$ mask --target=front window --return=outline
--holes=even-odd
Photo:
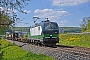
[[[49,22],[50,23],[45,23],[45,30],[53,30],[58,29],[58,27],[57,23]]]

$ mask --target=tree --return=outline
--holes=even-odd
[[[27,14],[27,13],[23,11],[23,8],[28,5],[28,1],[31,1],[29,0],[0,0],[0,30],[5,31],[4,30],[6,29],[4,28],[7,28],[12,24],[16,21],[14,20],[20,19],[18,18],[17,17],[17,13],[16,15],[15,10],[20,12],[23,13]],[[0,31],[0,32],[1,32],[2,31]]]
[[[12,19],[14,22],[17,18],[17,13],[16,15],[15,10],[23,13],[27,14],[27,12],[25,12],[24,13],[23,8],[28,5],[28,1],[31,1],[29,0],[0,0],[0,14],[3,14],[8,16],[12,18]],[[3,19],[2,20],[3,22]]]
[[[85,32],[87,28],[87,22],[86,17],[84,17],[80,25],[83,33],[84,32]]]
[[[88,24],[87,28],[90,29],[90,20],[88,20]]]
[[[10,17],[4,14],[0,14],[0,34],[2,34],[8,29],[9,29],[10,26],[13,22],[14,21],[10,19]]]
[[[12,11],[16,10],[20,12],[25,12],[21,9],[28,5],[28,3],[27,2],[31,0],[0,0],[0,5],[1,7],[6,9],[6,11],[2,11],[1,13],[5,13],[9,10],[13,10]]]
[[[82,30],[82,32],[84,32],[90,27],[89,24],[89,20],[90,16],[88,17],[84,17],[80,25]]]
[[[0,25],[11,25],[13,23],[13,19],[12,21],[11,18],[8,16],[4,14],[0,14]]]
[[[86,19],[88,19],[87,29],[89,29],[90,31],[90,16]]]

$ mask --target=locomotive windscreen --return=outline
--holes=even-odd
[[[58,27],[57,23],[51,22],[47,23],[45,23],[44,28],[45,26],[45,30],[54,30],[58,29]]]

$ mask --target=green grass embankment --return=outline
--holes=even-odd
[[[0,48],[2,50],[0,50],[2,53],[2,57],[1,55],[0,60],[56,60],[54,58],[40,54],[39,55],[35,54],[31,53],[33,52],[28,52],[24,50],[23,50],[19,47],[12,43],[5,41],[7,40],[0,39],[0,45],[1,43]]]
[[[71,46],[75,46],[84,47],[90,48],[90,34],[59,34],[59,38],[60,38],[59,44]]]

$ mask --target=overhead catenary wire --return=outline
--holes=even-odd
[[[88,7],[90,7],[90,3],[89,5],[87,5],[83,7],[79,8],[69,12],[70,13],[62,14],[64,15],[59,15],[62,16],[69,15],[70,14],[78,11],[84,9]],[[61,2],[60,1],[60,5],[66,3],[65,1]],[[72,6],[68,8],[70,11],[70,8],[75,8],[75,6]],[[51,8],[54,9],[58,7],[58,6],[53,7],[55,8]],[[62,9],[65,11],[67,10]],[[89,0],[88,4],[90,2]],[[43,13],[42,15],[44,15]],[[61,9],[61,11],[62,11],[62,10]]]
[[[79,11],[88,7],[90,7],[90,5],[88,5],[83,7],[82,7],[72,11],[66,14],[65,14],[61,16],[67,15],[71,13],[73,13]]]
[[[86,8],[89,7],[90,7],[90,4],[83,6],[73,10],[62,15],[60,13],[60,17],[63,16],[69,15],[76,12]],[[69,10],[78,6],[74,5],[72,6],[68,6],[70,7],[65,10],[66,9],[57,10],[60,11],[64,11]],[[52,8],[50,9],[60,8],[62,6],[55,6]],[[61,4],[68,3],[66,1],[62,1],[62,2],[59,3]],[[44,15],[44,13],[43,13],[39,15]],[[89,0],[88,4],[90,2]],[[49,18],[48,15],[47,18]],[[40,17],[39,21],[41,19]]]

